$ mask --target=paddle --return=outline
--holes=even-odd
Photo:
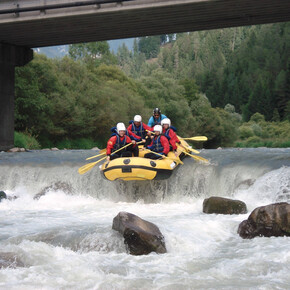
[[[200,152],[190,147],[182,145],[183,144],[178,144],[177,146],[178,148],[181,147],[192,152],[196,154],[199,154]]]
[[[101,153],[97,155],[87,158],[85,159],[88,160],[89,160],[100,156],[106,154],[106,148],[99,151],[101,152]]]
[[[104,157],[95,162],[91,163],[89,163],[83,166],[78,169],[78,173],[82,175],[83,174],[90,170],[91,169],[98,163],[103,160],[106,159],[107,156]]]
[[[91,163],[89,163],[83,166],[78,169],[79,174],[83,174],[90,170],[91,169],[99,162],[105,159],[106,158],[108,157],[106,156],[102,158],[95,162]],[[132,144],[133,143],[129,143],[124,146],[113,152],[114,153],[118,152]],[[143,143],[142,142],[142,141],[139,142],[135,144]]]
[[[208,163],[210,162],[206,159],[202,157],[193,155],[185,151],[181,151],[184,153],[199,161],[206,162],[204,163]]]
[[[181,137],[179,138],[185,140],[200,141],[206,141],[209,139],[205,136],[194,136],[196,137],[181,138]]]
[[[188,147],[185,148],[196,154],[199,154],[200,152],[192,148]]]
[[[150,150],[148,148],[147,150],[153,153],[161,156],[169,159],[173,160],[173,158],[168,157],[164,155],[158,153]],[[178,160],[176,159],[177,162],[181,164],[185,164],[180,160]]]

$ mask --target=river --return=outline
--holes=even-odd
[[[201,156],[211,160],[209,165],[199,164],[190,158],[186,158],[183,165],[177,168],[169,181],[110,182],[102,178],[97,166],[82,176],[77,173],[78,168],[86,163],[85,158],[97,154],[97,151],[85,150],[37,151],[18,153],[0,153],[0,187],[11,199],[2,200],[0,204],[0,264],[7,266],[0,268],[0,289],[289,289],[290,281],[290,237],[267,238],[261,237],[249,240],[241,239],[237,233],[238,226],[256,207],[282,201],[290,202],[290,149],[239,149],[201,150]],[[159,255],[155,253],[142,256],[134,256],[127,254],[122,238],[119,233],[112,230],[112,219],[121,211],[127,211],[157,225],[164,236],[168,253]],[[241,215],[209,215],[202,212],[203,199],[213,195],[243,200],[247,205],[249,213]],[[37,199],[32,198],[39,193],[46,193]],[[6,257],[10,257],[9,264]]]

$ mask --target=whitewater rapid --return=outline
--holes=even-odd
[[[190,159],[186,159],[185,164],[177,169],[170,180],[145,182],[109,182],[102,178],[97,167],[81,177],[76,170],[85,163],[85,158],[97,154],[89,150],[49,152],[37,151],[22,153],[0,153],[0,190],[4,190],[11,199],[0,202],[0,265],[6,261],[6,266],[0,269],[0,289],[181,289],[289,289],[290,281],[290,237],[241,239],[237,233],[238,224],[249,216],[251,211],[258,206],[281,201],[290,202],[290,149],[264,149],[245,149],[203,150],[200,155],[210,160],[210,165],[199,164]],[[121,211],[127,211],[156,224],[164,235],[168,253],[161,255],[153,253],[146,256],[134,256],[128,255],[121,236],[112,229],[112,220]],[[207,215],[202,212],[203,199],[213,195],[239,199],[246,203],[249,213],[242,215]],[[33,198],[41,192],[45,194],[38,199]]]

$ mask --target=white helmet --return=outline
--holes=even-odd
[[[161,135],[162,131],[162,126],[160,125],[155,125],[154,127],[154,131],[159,131]]]
[[[126,127],[125,127],[124,123],[118,123],[116,127],[117,127],[117,132],[119,133],[121,131],[126,131]]]
[[[169,128],[171,126],[171,122],[169,118],[164,118],[166,119],[161,120],[161,125],[165,125],[165,124],[169,125]]]
[[[139,115],[135,115],[134,118],[134,122],[142,122],[142,117]]]

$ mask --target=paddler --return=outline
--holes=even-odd
[[[153,151],[144,155],[145,158],[156,159],[161,159],[160,154],[166,156],[168,156],[167,155],[169,151],[169,143],[167,138],[163,135],[162,134],[162,126],[160,125],[155,125],[153,131],[154,129],[154,134],[155,134],[150,145],[146,147],[150,150]],[[159,154],[154,154],[154,152],[158,153]]]
[[[133,122],[127,127],[128,133],[131,139],[133,139],[138,142],[143,141],[143,142],[145,145],[145,146],[150,144],[151,140],[149,136],[148,136],[153,129],[144,123],[142,121],[142,117],[139,115],[135,115],[134,118]]]
[[[170,151],[173,151],[176,157],[177,156],[178,156],[177,148],[177,144],[181,144],[181,142],[178,137],[174,131],[171,127],[171,120],[168,118],[166,118],[162,120],[161,123],[163,130],[162,132],[167,139],[168,139],[170,146]]]
[[[138,146],[136,146],[136,141],[131,139],[130,137],[126,135],[126,128],[124,124],[125,123],[118,123],[116,127],[117,133],[108,140],[107,145],[107,161],[113,160],[113,159],[121,157],[132,157],[132,152],[136,157],[139,155]],[[113,152],[123,147],[130,143],[132,144],[119,151],[115,153]]]
[[[160,125],[162,120],[166,118],[168,118],[163,114],[161,114],[161,110],[159,108],[155,108],[153,111],[153,114],[150,118],[147,125],[150,127],[154,127],[156,125]]]

